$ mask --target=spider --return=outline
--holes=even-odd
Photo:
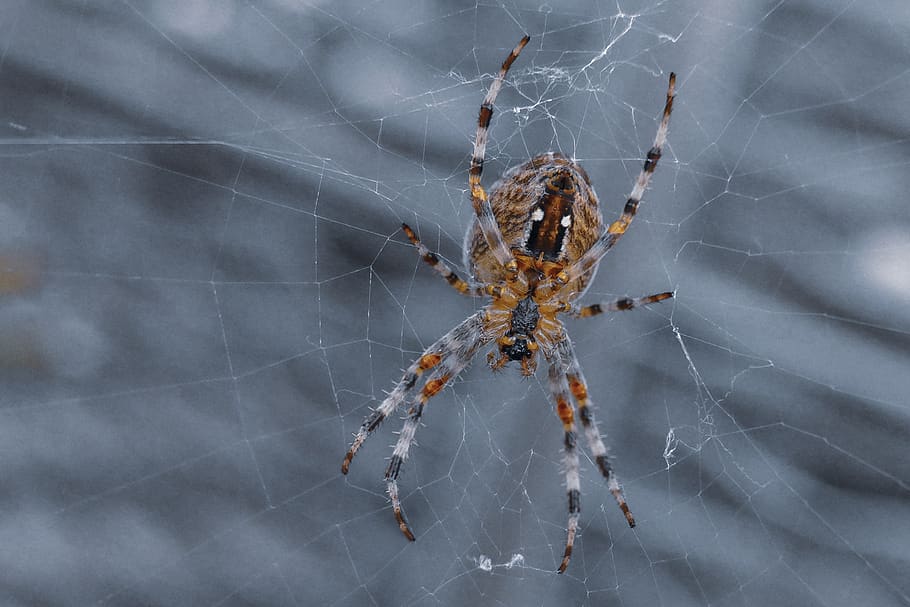
[[[628,310],[672,298],[672,292],[583,306],[572,303],[583,295],[594,276],[600,259],[611,249],[631,224],[665,144],[674,96],[676,74],[670,74],[663,115],[653,143],[620,217],[604,229],[599,203],[585,169],[567,157],[553,152],[536,156],[524,164],[509,169],[487,194],[481,182],[487,136],[496,98],[509,69],[529,40],[526,35],[505,59],[480,108],[469,178],[474,217],[464,242],[464,262],[474,280],[464,281],[420,241],[414,231],[404,223],[402,229],[425,261],[461,294],[490,297],[490,302],[427,348],[406,370],[402,378],[380,405],[365,418],[343,461],[342,472],[346,475],[353,458],[368,436],[400,405],[409,404],[406,418],[385,473],[388,492],[399,528],[410,541],[416,540],[401,509],[397,480],[428,401],[464,370],[481,347],[495,341],[496,347],[488,356],[489,366],[496,371],[514,360],[525,377],[534,374],[539,351],[549,363],[549,389],[564,430],[564,471],[568,502],[567,540],[558,573],[564,573],[572,553],[581,508],[575,401],[588,448],[631,528],[636,524],[612,467],[594,418],[584,377],[571,341],[557,315],[589,317],[608,311]],[[429,373],[417,395],[410,395],[422,374]]]

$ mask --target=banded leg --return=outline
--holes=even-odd
[[[469,178],[473,207],[481,229],[492,253],[499,263],[507,268],[510,273],[517,276],[518,266],[504,242],[486,192],[481,183],[482,173],[489,126],[493,113],[493,105],[509,69],[523,48],[529,42],[529,36],[524,36],[503,62],[499,73],[491,85],[480,109]]]
[[[400,529],[408,540],[414,541],[415,537],[408,526],[401,507],[397,481],[402,464],[407,460],[426,402],[438,393],[468,365],[478,348],[489,341],[485,336],[483,325],[483,312],[479,312],[457,327],[439,341],[443,354],[438,363],[430,374],[409,410],[385,474],[388,494],[392,502],[393,510]]]
[[[574,418],[574,409],[570,401],[565,362],[558,359],[550,363],[549,372],[549,386],[552,398],[556,403],[558,415],[563,424],[564,432],[564,467],[568,504],[567,540],[563,558],[557,572],[562,573],[566,570],[571,556],[577,531],[580,508],[580,493],[579,460],[576,447],[577,439],[577,433]]]
[[[593,304],[582,307],[573,313],[576,317],[583,318],[594,316],[607,311],[624,311],[662,301],[673,297],[674,292],[665,292],[644,297],[634,298],[621,298],[614,301]]]
[[[591,404],[588,397],[586,383],[570,339],[566,336],[564,340],[558,345],[558,354],[567,366],[566,374],[570,390],[578,406],[578,412],[586,438],[589,450],[608,485],[608,488],[622,511],[630,527],[635,527],[635,520],[626,502],[622,488],[613,472],[604,443],[597,428]]]
[[[470,317],[434,343],[416,360],[407,369],[399,382],[378,407],[365,418],[351,445],[344,459],[341,469],[343,474],[347,474],[352,460],[361,446],[372,432],[394,411],[405,402],[408,394],[424,371],[433,368],[446,358],[453,355],[452,345],[457,336],[465,332],[476,332],[482,324],[482,312]]]
[[[434,253],[427,248],[419,239],[414,232],[408,225],[403,223],[402,228],[409,239],[416,248],[418,253],[422,258],[426,262],[454,288],[462,294],[474,296],[479,296],[483,294],[482,289],[476,285],[472,285],[462,279],[454,272]]]
[[[662,149],[665,143],[675,94],[675,73],[670,73],[669,82],[663,116],[653,144],[648,153],[642,169],[630,194],[620,218],[611,224],[603,235],[571,266],[565,270],[557,280],[560,284],[567,284],[591,270],[597,263],[615,244],[628,228],[636,214],[644,192],[655,170],[662,153]]]

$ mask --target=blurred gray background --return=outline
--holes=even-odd
[[[902,0],[519,2],[84,1],[6,0],[0,11],[0,604],[24,605],[905,605],[910,603],[910,422],[908,364],[910,321],[910,117],[910,7]],[[421,350],[484,303],[459,296],[419,260],[398,227],[405,220],[450,263],[461,266],[461,238],[471,218],[467,171],[479,104],[502,59],[525,32],[531,36],[496,104],[484,180],[489,187],[506,168],[548,149],[576,157],[591,175],[608,218],[618,214],[654,136],[670,70],[680,78],[667,149],[633,227],[604,261],[585,302],[676,289],[676,299],[648,309],[568,322],[638,527],[630,531],[590,460],[583,458],[581,534],[567,574],[555,575],[564,544],[566,507],[561,466],[561,428],[541,377],[525,380],[513,369],[492,375],[480,357],[458,382],[431,401],[401,481],[404,507],[418,539],[405,542],[387,503],[382,476],[399,421],[392,419],[365,445],[346,478],[338,470],[352,433]]]

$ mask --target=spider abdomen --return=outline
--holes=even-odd
[[[536,258],[542,256],[544,260],[569,265],[591,247],[603,231],[603,222],[597,198],[587,174],[581,166],[557,152],[539,155],[527,162],[509,169],[490,190],[490,203],[504,242],[511,251]],[[508,278],[502,266],[496,259],[489,247],[476,217],[467,231],[464,247],[465,263],[478,283],[495,284]],[[567,291],[574,293],[573,299],[583,293],[594,276],[592,272],[575,280]]]

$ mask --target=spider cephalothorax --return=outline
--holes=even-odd
[[[580,509],[579,465],[574,400],[589,450],[630,526],[636,525],[608,459],[606,449],[595,422],[583,375],[570,339],[557,315],[565,313],[584,318],[608,311],[626,310],[668,299],[672,292],[579,307],[572,303],[586,291],[604,254],[613,246],[631,224],[665,143],[674,95],[675,75],[671,73],[662,120],[641,172],[619,218],[604,229],[600,208],[587,174],[579,164],[557,153],[545,153],[507,171],[487,195],[481,180],[486,140],[494,103],[509,68],[529,39],[526,35],[505,60],[481,107],[469,180],[475,216],[464,242],[465,262],[473,281],[462,280],[418,239],[411,227],[401,226],[422,257],[457,290],[464,294],[489,296],[489,303],[430,346],[405,372],[404,376],[378,408],[365,418],[341,466],[346,475],[353,458],[369,434],[400,406],[408,404],[408,414],[386,471],[387,488],[398,525],[408,540],[415,538],[404,518],[398,493],[397,477],[411,446],[426,403],[466,367],[481,347],[494,341],[497,347],[487,356],[491,367],[498,370],[513,360],[527,377],[535,372],[539,352],[549,364],[549,388],[564,430],[565,474],[569,513],[566,547],[558,572],[564,572],[572,553]],[[418,393],[411,394],[422,373],[429,374]]]
[[[538,348],[534,334],[536,330],[540,315],[537,304],[530,295],[519,301],[511,313],[510,327],[506,334],[498,340],[503,357],[501,360],[520,361],[527,367]],[[493,366],[499,366],[494,361]]]

